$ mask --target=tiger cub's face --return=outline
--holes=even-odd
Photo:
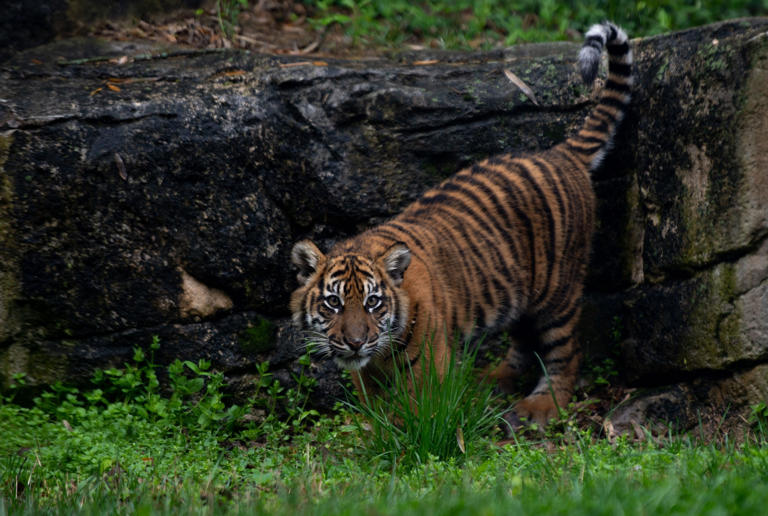
[[[306,331],[310,340],[317,344],[320,351],[331,357],[342,367],[353,370],[364,367],[373,356],[385,356],[391,344],[401,342],[408,312],[408,298],[401,285],[411,257],[409,249],[403,244],[395,244],[379,256],[372,258],[356,253],[348,253],[335,256],[325,256],[311,241],[300,241],[292,249],[292,260],[299,270],[297,277],[300,285],[292,294],[290,305],[294,322]]]

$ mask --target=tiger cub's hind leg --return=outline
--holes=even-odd
[[[489,378],[496,381],[501,392],[505,394],[511,394],[517,392],[517,381],[525,372],[529,370],[532,364],[531,355],[523,350],[523,345],[517,341],[514,337],[510,337],[510,345],[504,358],[488,375]]]
[[[538,324],[539,342],[537,353],[543,364],[544,370],[531,394],[516,404],[515,409],[516,415],[543,426],[551,419],[558,417],[558,409],[566,408],[571,399],[578,372],[580,353],[580,348],[574,336],[575,328],[581,308],[576,307],[560,314],[554,314]],[[541,368],[539,361],[534,357],[534,367]]]
[[[488,375],[489,378],[496,381],[501,392],[505,394],[511,394],[519,392],[521,377],[529,377],[535,362],[533,352],[537,349],[539,344],[536,330],[532,319],[523,317],[511,330],[505,340],[508,346],[505,357]]]

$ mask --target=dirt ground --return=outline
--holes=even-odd
[[[308,13],[305,4],[291,0],[258,0],[240,11],[237,24],[230,35],[224,33],[217,10],[215,0],[207,0],[200,9],[183,9],[146,16],[142,19],[130,18],[100,21],[79,31],[85,34],[120,41],[139,41],[178,45],[185,48],[239,48],[261,53],[347,57],[377,54],[377,49],[363,48],[346,35],[337,23],[324,27],[311,24],[309,20],[313,13]]]

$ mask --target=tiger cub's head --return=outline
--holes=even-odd
[[[297,276],[300,286],[292,293],[290,306],[294,323],[308,332],[309,340],[317,344],[320,351],[331,357],[342,367],[353,370],[364,367],[372,357],[388,354],[390,344],[401,341],[408,313],[408,296],[401,287],[405,271],[410,263],[411,253],[406,244],[396,243],[379,255],[373,257],[351,252],[323,254],[311,241],[297,242],[292,251],[292,261],[299,271]]]

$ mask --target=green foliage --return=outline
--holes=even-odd
[[[560,2],[553,0],[437,0],[414,2],[403,0],[316,0],[309,2],[318,10],[313,22],[319,26],[340,23],[351,37],[376,45],[397,46],[407,42],[423,42],[431,46],[446,48],[488,47],[500,44],[508,45],[523,42],[573,39],[592,24],[608,18],[620,24],[633,36],[646,36],[741,16],[764,15],[768,13],[768,0],[698,0],[694,2],[683,2],[679,0],[590,0],[576,3]]]
[[[242,332],[240,339],[241,347],[245,350],[252,353],[257,353],[267,351],[273,347],[275,341],[274,337],[275,329],[274,325],[270,320],[263,317],[257,317],[254,324]]]
[[[285,441],[303,429],[318,412],[305,408],[314,381],[301,372],[294,377],[297,387],[285,390],[268,372],[268,363],[258,365],[257,395],[268,394],[268,402],[255,398],[246,406],[225,403],[223,374],[212,370],[209,361],[175,361],[167,367],[169,390],[161,390],[154,353],[161,346],[156,336],[146,352],[138,347],[134,349],[133,360],[121,369],[113,368],[96,372],[93,379],[96,388],[85,390],[57,383],[34,399],[32,408],[13,405],[13,392],[0,400],[0,421],[9,421],[2,427],[7,432],[0,444],[0,456],[16,454],[20,450],[34,450],[36,462],[45,462],[50,469],[39,481],[44,484],[65,479],[68,474],[102,474],[111,468],[138,460],[138,469],[166,460],[174,461],[173,454],[192,452],[200,446],[210,446],[220,454],[219,443],[231,438],[272,437]],[[164,452],[172,455],[161,459],[152,451],[157,440],[168,440]],[[209,458],[190,465],[190,470],[208,467]],[[244,416],[265,405],[261,418],[249,418]],[[21,468],[19,461],[11,461],[7,473]],[[25,467],[35,469],[25,451]],[[287,404],[286,414],[281,412],[281,402]]]
[[[768,405],[764,401],[751,406],[750,422],[756,429],[760,437],[764,442],[768,441]]]
[[[612,379],[616,379],[618,376],[618,370],[615,361],[611,358],[606,358],[591,367],[591,373],[594,377],[592,381],[594,385],[610,385]]]
[[[252,421],[241,433],[242,438],[253,440],[269,438],[287,441],[294,435],[304,430],[312,424],[321,415],[315,409],[307,408],[308,401],[313,388],[316,384],[316,380],[310,376],[303,374],[309,369],[311,348],[308,348],[298,361],[302,369],[298,374],[293,374],[292,378],[295,383],[295,387],[286,389],[269,372],[269,362],[265,361],[256,366],[256,379],[254,383],[254,393],[251,397],[249,406],[261,413],[262,417]],[[280,407],[285,407],[281,412]]]
[[[108,407],[114,402],[118,402],[134,411],[138,417],[145,418],[162,428],[170,424],[202,431],[217,429],[231,431],[235,422],[242,417],[243,409],[235,405],[225,406],[221,390],[224,385],[223,373],[210,371],[210,362],[202,359],[197,362],[175,360],[168,368],[171,391],[170,397],[161,393],[154,360],[154,353],[160,346],[158,337],[154,337],[150,347],[149,358],[141,348],[134,348],[133,363],[128,364],[122,369],[112,368],[95,373],[93,381],[99,388],[84,394],[84,398],[91,406],[103,404]],[[60,400],[59,396],[52,400],[44,401],[43,410],[51,410],[51,401],[55,404]],[[74,403],[77,398],[76,393],[70,393],[69,400]],[[40,399],[47,397],[45,392]]]
[[[485,388],[469,381],[473,356],[466,353],[441,384],[431,386],[454,401],[464,415],[451,414],[449,404],[413,397],[423,410],[416,413],[390,408],[402,418],[411,418],[414,432],[432,428],[423,442],[438,442],[440,432],[455,442],[457,428],[463,428],[466,454],[455,448],[441,458],[405,438],[383,453],[392,469],[381,469],[382,460],[360,460],[371,456],[376,422],[370,419],[368,430],[359,414],[342,411],[328,418],[307,409],[306,398],[313,386],[305,371],[310,367],[309,353],[302,356],[290,389],[275,381],[266,362],[257,366],[255,399],[236,410],[225,403],[223,379],[206,361],[176,361],[164,371],[153,362],[159,343],[156,338],[146,351],[136,349],[129,365],[100,373],[92,390],[58,384],[27,408],[13,402],[13,392],[0,398],[0,515],[51,514],[392,514],[499,514],[760,514],[768,497],[768,451],[764,437],[747,434],[739,446],[726,436],[719,444],[698,444],[683,436],[634,443],[622,436],[611,443],[570,426],[553,438],[537,436],[487,452],[486,427],[472,427],[466,415],[477,407],[490,407]],[[758,404],[753,411],[755,421],[765,423],[766,405]],[[169,390],[157,381],[167,373]],[[435,379],[434,366],[423,371]],[[463,379],[452,383],[451,374]]]
[[[422,359],[415,371],[407,362],[403,369],[396,368],[387,382],[379,385],[382,396],[370,396],[363,391],[365,402],[355,401],[349,405],[359,416],[355,421],[366,443],[365,451],[370,456],[385,460],[389,463],[422,464],[434,458],[443,460],[460,457],[469,450],[473,453],[496,425],[503,424],[503,410],[498,409],[492,394],[493,386],[491,382],[478,382],[474,368],[475,355],[466,342],[460,358],[453,352],[448,360],[445,377],[441,380],[434,360]]]

